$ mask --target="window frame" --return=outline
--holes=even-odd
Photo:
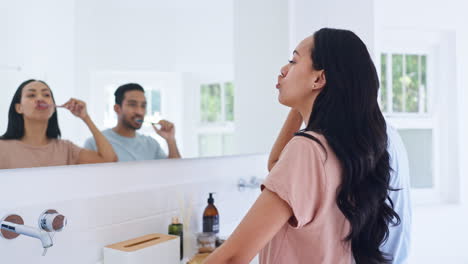
[[[435,36],[428,34],[416,32],[411,32],[412,37],[406,32],[391,32],[388,37],[393,41],[384,41],[377,53],[376,60],[377,69],[380,81],[382,77],[382,73],[381,54],[387,54],[386,74],[387,100],[387,112],[382,112],[385,118],[397,131],[408,129],[430,129],[432,132],[432,178],[433,188],[415,188],[411,187],[411,192],[413,204],[420,205],[441,203],[443,199],[442,194],[442,172],[443,162],[441,158],[445,153],[441,145],[441,138],[440,117],[439,113],[443,105],[434,105],[435,95],[434,89],[438,82],[435,75],[436,71],[437,49],[433,43],[442,41]],[[393,112],[393,108],[391,98],[393,95],[393,88],[391,84],[392,80],[392,65],[388,63],[392,61],[392,54],[419,55],[426,55],[427,113],[403,113]],[[381,103],[381,95],[379,90],[379,106]],[[409,43],[405,43],[402,39]]]
[[[434,58],[436,53],[434,49],[419,47],[420,48],[397,46],[390,47],[384,47],[379,51],[377,60],[379,80],[381,80],[382,75],[381,70],[381,54],[387,54],[387,69],[386,73],[387,77],[386,81],[387,95],[387,104],[388,108],[386,112],[381,111],[387,116],[394,118],[406,118],[413,117],[419,119],[431,119],[434,111],[433,88],[433,84],[435,83],[434,70]],[[426,55],[426,69],[427,113],[393,112],[392,99],[393,95],[392,84],[392,67],[390,67],[392,59],[392,55]],[[379,89],[379,97],[378,95],[379,106],[381,103],[381,94]],[[420,106],[422,102],[418,102]]]

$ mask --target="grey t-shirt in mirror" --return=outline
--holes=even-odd
[[[166,154],[159,144],[154,138],[136,133],[136,136],[132,138],[126,137],[121,136],[111,129],[107,129],[101,132],[106,137],[113,147],[115,152],[118,157],[118,162],[125,161],[152,160],[159,159],[163,159],[168,158]],[[92,150],[97,151],[95,140],[92,137],[87,139],[84,145],[84,148]]]

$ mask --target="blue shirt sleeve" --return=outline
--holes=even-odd
[[[388,150],[390,157],[390,164],[392,169],[391,173],[390,186],[392,188],[401,189],[398,191],[390,191],[389,195],[394,205],[394,209],[401,219],[401,223],[396,226],[389,225],[389,236],[387,241],[381,246],[381,250],[393,258],[391,264],[404,264],[408,262],[409,252],[410,252],[411,230],[412,215],[410,193],[410,180],[408,159],[406,150],[402,140],[397,131],[388,125],[387,133],[388,137]]]
[[[153,139],[156,145],[155,147],[156,147],[155,155],[155,159],[164,159],[168,158],[168,156],[164,151],[160,145],[157,141]]]
[[[164,151],[157,140],[152,137],[148,136],[146,136],[147,140],[151,147],[151,148],[152,153],[153,151],[154,159],[164,159],[168,158],[168,156]]]
[[[87,149],[95,151],[97,151],[96,143],[95,142],[94,138],[90,137],[92,138],[89,138],[85,141],[84,148]]]

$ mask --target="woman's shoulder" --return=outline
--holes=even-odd
[[[313,146],[317,146],[323,149],[323,148],[327,149],[328,147],[328,143],[326,137],[322,134],[317,132],[311,131],[302,131],[297,133],[296,133],[289,143],[293,145],[299,145],[303,144],[307,141],[307,145]]]
[[[4,139],[0,138],[0,147],[3,147],[1,148],[8,146],[17,145],[20,141],[16,139]]]
[[[71,141],[70,140],[62,139],[52,139],[50,142],[51,145],[54,145],[58,147],[68,148],[72,148],[79,147]]]
[[[22,144],[21,144],[19,140],[13,139],[0,139],[0,160],[8,159],[12,157],[12,153],[16,153],[18,151],[23,151],[26,147]]]
[[[307,150],[315,153],[320,156],[320,158],[324,161],[326,160],[329,149],[328,143],[325,136],[320,133],[312,131],[302,131],[295,134],[297,135],[293,137],[287,145],[288,149],[299,150]]]
[[[316,139],[319,140],[320,143],[325,144],[327,143],[326,137],[321,133],[314,131],[302,131],[296,134],[300,135],[298,136],[304,138],[304,136],[300,136],[305,134],[311,136]]]

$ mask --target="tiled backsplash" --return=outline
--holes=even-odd
[[[10,241],[0,239],[0,263],[95,264],[101,260],[103,246],[150,233],[166,233],[172,216],[177,215],[182,216],[185,226],[185,248],[186,256],[193,254],[195,249],[194,233],[201,231],[202,213],[206,204],[209,192],[215,192],[215,203],[220,213],[221,235],[228,235],[242,218],[259,194],[259,190],[246,190],[240,193],[236,185],[240,177],[247,180],[253,176],[261,178],[266,176],[267,157],[263,155],[249,155],[206,159],[171,160],[78,166],[56,167],[0,171],[2,182],[0,196],[0,217],[10,213],[22,215],[26,225],[37,226],[37,219],[43,210],[52,208],[67,216],[68,224],[64,231],[55,235],[53,247],[49,249],[46,256],[42,258],[42,248],[39,240],[23,236]]]

